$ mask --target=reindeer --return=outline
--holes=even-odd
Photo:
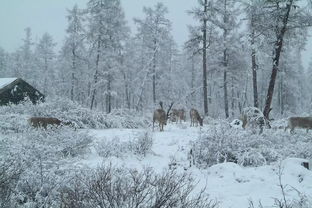
[[[178,110],[180,123],[181,123],[183,119],[184,123],[186,119],[185,110],[184,109],[180,109]]]
[[[192,109],[190,110],[191,126],[195,126],[195,122],[197,127],[198,125],[198,121],[201,127],[202,125],[203,127],[203,118],[201,118],[197,110],[196,109]]]
[[[271,128],[270,121],[266,118],[265,117],[261,111],[261,110],[255,107],[247,107],[242,110],[242,113],[239,120],[241,120],[243,129],[250,128],[255,132],[255,129],[258,128],[260,129],[259,134],[262,134],[264,129],[264,127]]]
[[[72,122],[68,121],[62,121],[56,118],[50,117],[31,117],[28,121],[30,125],[36,128],[42,128],[47,129],[48,126],[55,126],[55,127],[67,125],[68,126],[76,127],[75,126]]]
[[[307,134],[308,132],[309,131],[307,130],[312,129],[312,117],[290,117],[288,120],[288,125],[286,126],[284,131],[286,131],[289,127],[290,129],[290,133],[294,133],[294,129],[297,127],[306,129]]]
[[[167,125],[167,119],[168,121],[170,111],[173,105],[173,102],[172,102],[167,111],[167,114],[165,111],[163,107],[163,103],[161,102],[159,103],[161,107],[160,109],[156,109],[154,112],[153,117],[153,132],[154,130],[154,123],[157,121],[159,123],[160,131],[163,131],[163,126],[166,125]]]
[[[179,117],[179,111],[176,109],[172,109],[170,115],[169,113],[170,117],[170,121],[172,122],[174,122],[178,123]]]
[[[170,115],[170,121],[173,122],[179,123],[178,122],[180,121],[181,124],[182,120],[185,121],[185,110],[183,109],[172,109]]]

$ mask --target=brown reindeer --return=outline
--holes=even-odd
[[[179,111],[176,109],[172,109],[170,115],[169,113],[170,117],[170,121],[172,122],[176,122],[177,123],[179,119]]]
[[[290,117],[288,120],[288,125],[286,126],[284,131],[286,131],[289,127],[290,129],[290,133],[294,133],[294,129],[297,127],[306,129],[307,132],[307,134],[309,129],[312,129],[312,117]]]
[[[200,126],[203,126],[203,118],[201,118],[197,110],[196,109],[192,109],[190,110],[191,126],[195,126],[195,122],[197,127],[199,122]]]
[[[156,109],[154,112],[153,117],[153,131],[154,129],[154,123],[157,121],[159,123],[160,131],[163,131],[163,126],[167,124],[167,119],[168,121],[170,111],[173,105],[173,102],[172,102],[167,111],[166,113],[163,107],[163,103],[161,102],[159,103],[161,107],[160,109]]]
[[[185,110],[184,109],[180,109],[178,110],[180,123],[181,123],[183,119],[184,123],[186,119]]]
[[[27,121],[31,124],[30,125],[36,128],[42,128],[47,129],[48,126],[55,126],[53,127],[63,126],[65,125],[75,127],[75,126],[72,122],[68,121],[67,122],[59,120],[59,119],[51,117],[32,117]]]

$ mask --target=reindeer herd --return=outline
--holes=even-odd
[[[167,125],[167,122],[179,122],[186,121],[186,113],[184,109],[172,109],[173,103],[170,104],[166,112],[162,102],[160,102],[160,108],[155,110],[153,116],[153,130],[154,132],[155,123],[158,123],[160,131],[164,131],[164,126]],[[260,133],[262,133],[264,125],[271,129],[270,122],[265,119],[262,113],[259,109],[252,107],[248,108],[244,109],[240,118],[241,119],[234,119],[238,121],[233,123],[239,124],[240,120],[242,124],[242,128],[253,127],[251,128],[260,127]],[[50,117],[31,117],[28,121],[31,126],[35,128],[41,128],[46,129],[50,126],[53,127],[68,126],[75,129],[78,127],[75,123],[68,121],[63,121],[56,118]],[[290,129],[290,133],[294,133],[294,128],[301,128],[308,130],[312,129],[312,117],[289,117],[287,125],[284,130]],[[197,110],[192,108],[190,111],[190,118],[191,122],[190,126],[203,126],[203,119],[200,115]],[[283,128],[282,126],[278,128]]]
[[[260,127],[260,135],[263,131],[263,127],[271,128],[270,122],[264,116],[260,109],[253,107],[248,107],[243,110],[240,119],[234,119],[240,122],[233,122],[237,124],[242,123],[241,128],[245,129],[249,127],[254,128]],[[153,131],[154,129],[155,122],[158,122],[160,131],[164,131],[164,125],[166,125],[168,121],[175,122],[181,122],[186,120],[186,115],[184,109],[172,109],[173,103],[171,103],[167,111],[164,110],[163,104],[164,103],[160,102],[160,109],[155,109],[153,116]],[[290,133],[294,133],[294,128],[300,128],[305,129],[308,134],[308,130],[312,129],[312,117],[290,117],[284,130],[290,129]],[[199,114],[197,110],[192,108],[190,111],[191,126],[198,126],[198,124],[203,127],[203,118]],[[283,128],[282,126],[278,128]]]
[[[155,123],[156,121],[159,125],[159,127],[160,131],[164,131],[164,125],[167,125],[168,120],[169,121],[178,123],[179,122],[186,121],[186,117],[185,110],[183,109],[171,109],[173,105],[173,103],[171,103],[167,111],[166,112],[164,108],[162,102],[160,102],[160,108],[155,110],[153,116],[153,131],[154,129]],[[201,117],[196,109],[190,109],[191,126],[198,126],[199,123],[201,127],[202,125],[203,127],[203,118]]]

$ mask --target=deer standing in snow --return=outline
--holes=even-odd
[[[178,110],[180,123],[181,123],[183,119],[184,123],[186,118],[185,111],[184,109],[180,109]]]
[[[169,113],[170,117],[170,121],[172,122],[174,122],[178,123],[179,117],[179,111],[176,109],[172,109],[170,115]]]
[[[200,126],[203,126],[203,118],[201,118],[197,110],[196,109],[192,109],[190,110],[191,126],[195,126],[195,122],[197,127],[199,122]]]
[[[284,131],[286,131],[289,127],[290,129],[290,133],[293,133],[295,128],[298,127],[298,128],[302,128],[306,129],[307,132],[307,134],[309,129],[312,129],[312,117],[290,117],[288,120],[288,125],[286,126]]]
[[[154,129],[154,123],[157,121],[159,123],[160,131],[163,131],[163,126],[167,124],[167,119],[168,121],[170,111],[173,105],[173,102],[172,102],[167,111],[166,113],[163,107],[163,103],[161,102],[159,103],[161,107],[160,109],[156,109],[154,112],[153,117],[153,131]]]

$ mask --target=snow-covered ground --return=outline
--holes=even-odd
[[[192,174],[198,182],[197,187],[198,191],[206,186],[206,191],[210,194],[211,198],[218,200],[221,208],[239,208],[248,207],[250,199],[257,205],[260,200],[264,207],[271,207],[274,203],[274,199],[282,199],[282,192],[279,181],[279,172],[282,172],[281,178],[281,182],[285,189],[287,200],[299,199],[299,193],[305,194],[308,198],[312,196],[312,172],[301,166],[301,162],[306,161],[302,159],[290,158],[278,163],[270,165],[258,167],[242,167],[234,163],[223,163],[212,166],[206,169],[199,169],[194,166],[190,167],[190,162],[188,156],[192,142],[201,136],[203,132],[212,127],[208,124],[202,128],[196,127],[190,127],[188,122],[181,124],[170,124],[166,126],[164,132],[159,132],[158,129],[150,132],[153,138],[153,143],[152,150],[145,157],[132,154],[128,154],[122,157],[114,157],[104,158],[99,155],[96,150],[97,145],[103,142],[117,141],[120,142],[128,142],[137,136],[146,132],[146,129],[116,129],[94,130],[88,130],[88,132],[93,138],[93,142],[91,146],[91,150],[82,160],[76,161],[74,165],[78,167],[88,166],[93,167],[104,164],[111,164],[124,167],[141,169],[144,167],[153,167],[155,171],[160,172],[169,167],[175,168],[180,172],[186,171]]]

